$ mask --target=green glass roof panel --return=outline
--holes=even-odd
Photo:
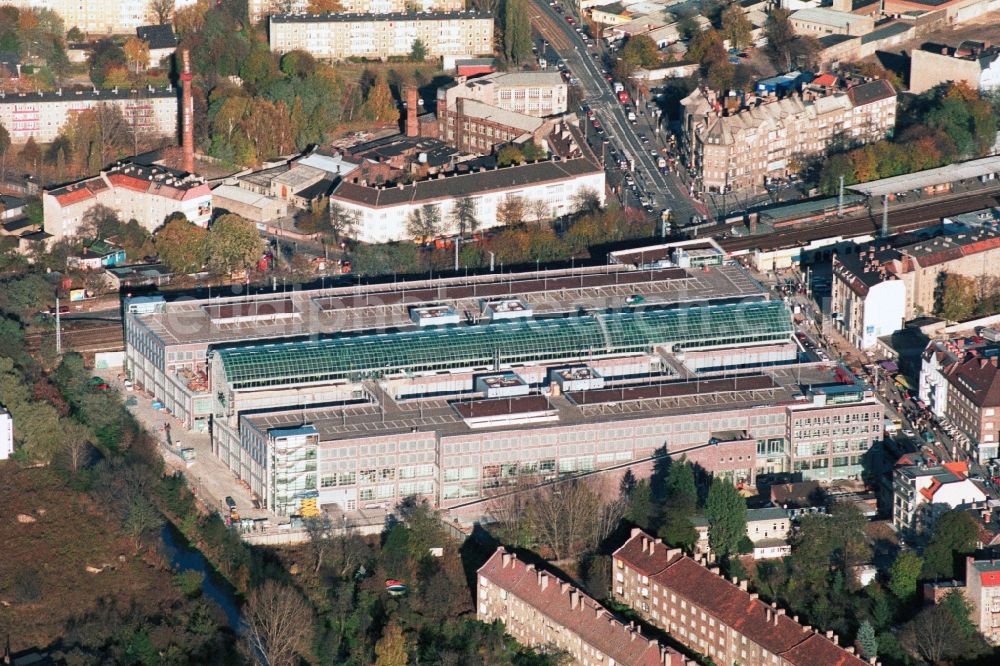
[[[664,310],[631,311],[557,319],[508,321],[470,326],[455,326],[349,337],[345,336],[216,350],[231,388],[245,389],[346,379],[351,380],[408,372],[431,372],[523,363],[554,361],[647,352],[659,344],[674,350],[786,340],[793,330],[789,310],[780,300]]]

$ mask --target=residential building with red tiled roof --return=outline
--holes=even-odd
[[[173,213],[182,213],[193,223],[206,228],[211,217],[212,194],[208,184],[197,176],[159,166],[147,166],[130,163],[122,163],[102,171],[100,175],[43,192],[42,198],[45,230],[54,241],[79,235],[81,225],[88,211],[98,204],[114,209],[123,221],[134,219],[151,233],[161,226],[166,218]]]
[[[972,619],[986,639],[995,644],[1000,643],[1000,560],[975,560],[972,556],[966,558],[966,579],[965,590],[966,596],[972,607]]]
[[[544,647],[565,652],[575,664],[592,665],[605,664],[619,666],[685,666],[690,663],[682,654],[642,635],[637,625],[623,623],[593,599],[566,581],[518,558],[500,546],[479,570],[477,588],[478,619],[485,622],[503,621],[506,633],[522,644],[533,647]]]
[[[989,351],[974,351],[961,360],[945,366],[941,371],[941,376],[947,384],[947,398],[944,414],[959,431],[977,457],[982,462],[998,457],[1000,444],[1000,377],[996,349]]]
[[[854,648],[840,646],[838,637],[829,631],[824,635],[786,615],[784,610],[760,600],[757,594],[748,591],[746,581],[728,580],[720,576],[716,568],[711,569],[635,528],[630,539],[613,554],[613,597],[632,608],[653,624],[666,631],[681,644],[722,664],[738,663],[742,666],[864,666],[869,663],[855,654]]]

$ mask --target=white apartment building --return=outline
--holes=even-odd
[[[5,93],[0,90],[0,123],[8,130],[13,144],[23,144],[31,138],[40,143],[49,143],[55,140],[73,114],[93,109],[101,105],[112,105],[119,108],[129,125],[143,137],[174,137],[178,130],[178,92],[171,87],[163,89],[65,91],[29,93]]]
[[[900,532],[920,533],[931,527],[939,515],[964,504],[986,501],[987,497],[983,489],[969,478],[967,462],[957,462],[938,464],[936,460],[917,454],[906,454],[899,460],[893,474],[893,527]]]
[[[906,283],[887,268],[885,251],[870,248],[853,255],[834,255],[831,308],[835,327],[854,345],[861,350],[873,348],[879,337],[891,334],[903,327],[906,305]]]
[[[492,53],[494,38],[493,17],[489,13],[464,12],[369,14],[352,14],[344,13],[319,15],[299,14],[276,15],[270,18],[269,40],[271,51],[282,53],[301,49],[322,60],[341,60],[352,57],[383,60],[393,56],[409,56],[415,41],[420,40],[430,58],[453,55],[472,56]]]
[[[549,219],[572,213],[574,199],[583,192],[593,191],[603,203],[605,190],[605,173],[602,168],[583,158],[564,160],[557,159],[512,167],[485,169],[465,174],[440,174],[435,178],[408,184],[388,185],[374,185],[346,180],[339,183],[329,200],[358,215],[357,239],[364,242],[376,243],[408,239],[407,220],[412,212],[426,206],[435,206],[443,221],[450,221],[454,204],[458,199],[469,198],[474,202],[480,230],[499,226],[497,209],[509,199],[518,198],[529,204],[540,200],[546,205]]]
[[[403,13],[407,11],[428,12],[454,12],[466,9],[465,0],[341,0],[344,13],[378,14]],[[302,14],[308,12],[309,0],[285,0],[280,3],[275,0],[248,0],[248,13],[252,22],[257,22],[269,15],[289,13]]]
[[[12,454],[14,449],[13,444],[13,421],[10,412],[6,409],[0,406],[0,460],[7,460]]]
[[[474,100],[506,110],[537,117],[566,114],[568,107],[568,86],[558,72],[512,72],[508,73],[497,73],[471,79],[458,78],[453,84],[438,89],[437,96],[439,117],[443,118],[456,111],[456,100],[460,98]]]
[[[151,233],[162,225],[166,217],[175,212],[183,213],[189,221],[206,228],[211,218],[212,204],[212,193],[207,183],[199,177],[158,166],[142,166],[126,162],[103,171],[97,176],[44,192],[42,197],[45,231],[52,235],[52,242],[78,235],[85,215],[95,205],[100,204],[116,210],[123,220],[135,219]]]
[[[148,0],[5,0],[4,4],[14,6],[20,9],[48,9],[53,11],[63,19],[66,29],[75,27],[86,33],[94,35],[134,33],[136,28],[149,22],[151,12]]]

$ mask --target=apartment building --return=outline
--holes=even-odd
[[[876,246],[864,247],[854,254],[835,254],[832,259],[833,273],[831,288],[831,316],[838,331],[859,349],[865,350],[874,347],[879,337],[888,335],[902,328],[906,312],[905,307],[907,290],[905,282],[901,280],[892,263],[898,256],[897,252],[884,243]]]
[[[342,12],[360,14],[386,14],[411,12],[458,12],[466,9],[466,0],[341,0]],[[279,14],[303,14],[308,12],[309,4],[308,0],[248,0],[248,13],[251,21],[255,23],[270,15]]]
[[[559,72],[512,72],[494,74],[468,79],[459,76],[453,83],[438,89],[437,93],[440,136],[443,140],[448,137],[449,115],[455,112],[457,99],[475,100],[487,105],[530,116],[541,117],[566,114],[568,106],[568,87]]]
[[[997,457],[1000,444],[1000,373],[997,356],[992,353],[988,356],[973,352],[963,359],[945,367],[941,374],[948,385],[948,396],[944,414],[958,430],[968,443],[969,448],[982,464]]]
[[[545,212],[540,219],[551,219],[574,212],[580,194],[593,192],[603,204],[605,193],[605,171],[587,158],[566,159],[553,158],[547,161],[508,167],[478,167],[470,173],[438,173],[436,177],[405,184],[375,184],[359,177],[341,180],[329,199],[356,216],[359,222],[356,231],[358,240],[374,243],[410,239],[406,221],[413,212],[431,205],[440,215],[440,219],[450,224],[455,203],[461,199],[471,199],[480,230],[504,224],[497,211],[508,201],[517,200],[531,206],[530,210]],[[442,233],[452,233],[447,227]]]
[[[415,41],[420,40],[430,57],[487,55],[492,53],[494,38],[494,22],[491,14],[472,11],[454,12],[363,14],[340,13],[319,15],[305,14],[287,14],[271,16],[269,22],[270,49],[278,54],[301,49],[322,60],[342,60],[350,57],[383,60],[395,56],[408,56]]]
[[[78,236],[86,213],[94,206],[100,204],[115,210],[123,220],[134,219],[150,233],[159,228],[171,213],[183,213],[190,222],[206,228],[211,218],[212,196],[209,186],[200,177],[159,166],[145,166],[129,163],[119,163],[96,176],[43,192],[42,197],[45,231],[52,236],[52,242]]]
[[[870,663],[856,655],[853,646],[840,647],[839,637],[829,630],[824,634],[798,622],[798,617],[788,617],[784,610],[761,601],[757,594],[749,591],[747,581],[728,580],[720,576],[718,568],[709,568],[637,529],[633,529],[631,537],[612,556],[612,595],[615,600],[627,605],[648,621],[667,632],[682,645],[712,659],[715,663],[748,666],[865,666]]]
[[[754,98],[747,107],[726,114],[713,92],[700,88],[682,100],[682,138],[696,175],[698,188],[707,192],[761,189],[769,179],[786,177],[796,171],[796,163],[805,158],[823,154],[834,141],[858,145],[882,139],[893,131],[896,115],[896,94],[891,85],[883,80],[876,80],[826,95],[815,92],[781,98]]]
[[[5,93],[0,90],[0,122],[8,131],[14,144],[25,143],[30,137],[39,143],[49,143],[55,140],[73,114],[93,109],[103,105],[113,106],[119,109],[132,130],[138,132],[141,137],[175,137],[178,131],[178,92],[170,86],[164,89],[66,91],[27,93]]]
[[[518,559],[515,554],[499,547],[477,572],[477,618],[484,623],[503,622],[505,632],[522,645],[562,651],[576,664],[586,665],[649,666],[684,666],[689,663],[679,652],[642,635],[640,629],[632,623],[625,624],[597,602],[567,581]]]
[[[968,478],[968,465],[964,462],[939,463],[935,458],[922,454],[906,454],[897,463],[893,471],[893,525],[897,531],[909,534],[920,534],[931,528],[941,514],[962,505],[985,501],[987,497],[983,487]]]
[[[61,17],[67,30],[74,26],[85,33],[95,36],[114,34],[133,34],[136,28],[149,22],[152,17],[148,0],[43,0],[5,0],[4,4],[14,6],[20,9],[33,9],[44,8],[52,10]]]
[[[966,558],[965,594],[972,607],[972,618],[981,634],[992,644],[1000,643],[1000,560],[977,560],[970,556]]]
[[[947,407],[951,384],[945,378],[945,370],[959,362],[975,356],[987,359],[1000,354],[1000,331],[992,328],[980,328],[977,335],[966,335],[931,341],[921,356],[918,394],[929,410],[939,418],[947,417]]]
[[[544,143],[545,136],[555,125],[540,118],[486,104],[473,99],[458,98],[454,111],[447,111],[439,116],[438,121],[443,128],[439,136],[446,137],[446,141],[462,151],[481,154],[490,154],[499,146],[513,142],[520,143],[532,141],[540,145]]]

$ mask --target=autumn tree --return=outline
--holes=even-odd
[[[314,564],[314,573],[318,573],[323,563],[324,556],[333,547],[331,535],[333,526],[329,518],[325,513],[319,516],[304,519],[304,526],[308,539],[308,545],[311,552]]]
[[[6,162],[8,153],[12,143],[10,135],[3,123],[0,123],[0,181],[6,181]]]
[[[369,90],[364,103],[364,112],[367,118],[373,122],[388,124],[398,122],[399,112],[394,100],[388,83],[383,73],[380,70]]]
[[[932,605],[921,610],[914,619],[904,625],[899,635],[900,643],[912,657],[934,664],[964,656],[965,643],[960,628],[949,611],[941,605]]]
[[[791,12],[787,9],[779,7],[771,10],[765,25],[764,30],[767,41],[767,51],[770,58],[781,71],[787,71],[791,68],[792,56],[792,44],[796,38],[796,34],[790,20]]]
[[[753,26],[739,4],[730,4],[722,13],[721,18],[722,34],[729,42],[730,48],[742,50],[750,46],[752,42],[752,34]]]
[[[309,0],[307,12],[314,14],[337,13],[343,12],[344,8],[342,2],[339,0]]]
[[[526,211],[526,206],[523,197],[515,195],[508,195],[497,205],[496,216],[498,221],[505,226],[516,226],[521,224],[525,221]]]
[[[247,219],[235,214],[230,213],[221,216],[212,224],[207,236],[208,262],[218,273],[231,273],[249,268],[257,263],[264,251],[264,243],[254,223]]]
[[[457,199],[454,204],[451,213],[452,221],[455,229],[459,235],[464,236],[470,233],[475,233],[479,227],[480,223],[476,215],[476,201],[470,197],[465,196]]]
[[[245,651],[247,657],[260,666],[293,666],[299,662],[300,658],[308,654],[311,646],[314,619],[312,609],[295,588],[268,580],[251,592],[243,610]]]
[[[145,68],[149,62],[149,44],[135,36],[131,36],[125,43],[123,49],[128,67],[132,72],[137,73]]]
[[[330,203],[328,207],[329,221],[329,227],[335,239],[339,241],[343,237],[353,237],[357,234],[361,224],[361,215],[357,210],[347,209],[343,205],[336,203]]]
[[[524,155],[519,147],[514,144],[506,144],[497,152],[497,163],[500,168],[523,163],[525,159]]]
[[[79,233],[83,238],[102,240],[118,235],[122,227],[122,221],[116,210],[102,204],[94,204],[82,216]]]
[[[168,25],[174,13],[175,0],[150,0],[148,7],[152,20],[158,25]]]
[[[533,488],[537,480],[533,478],[521,476],[514,486],[499,487],[490,491],[486,507],[486,511],[491,523],[498,531],[497,538],[504,543],[517,547],[528,546],[532,538],[531,519],[531,506],[534,493]]]
[[[126,68],[127,62],[124,50],[113,41],[104,39],[94,45],[88,57],[89,71],[91,80],[96,87],[103,89],[106,85],[106,80],[109,71],[116,67]]]
[[[551,552],[553,560],[561,560],[574,555],[581,546],[593,544],[601,507],[599,498],[584,480],[573,479],[565,482],[543,486],[534,493],[530,506],[531,523],[537,540]]]
[[[179,273],[190,273],[200,270],[206,263],[208,256],[208,248],[207,243],[208,231],[191,223],[182,215],[167,222],[154,236],[154,246],[160,260],[173,271]]]
[[[386,627],[382,636],[376,644],[375,649],[376,658],[375,666],[407,666],[409,660],[407,640],[400,626],[394,622],[390,622]]]

